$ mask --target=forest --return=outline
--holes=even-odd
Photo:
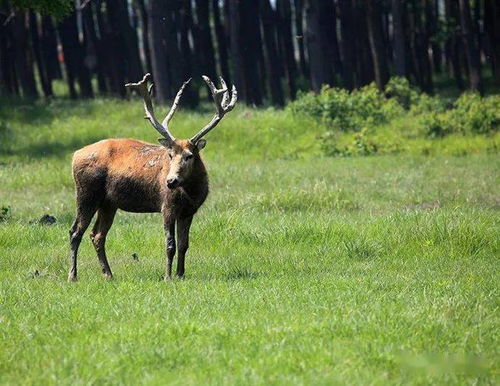
[[[500,315],[499,310],[500,274],[500,1],[489,0],[0,0],[0,385],[500,385]],[[208,173],[209,195],[193,219],[188,240],[177,230],[177,258],[172,228],[160,213],[132,213],[127,211],[157,201],[149,192],[167,187],[163,197],[182,197],[178,202],[192,204],[199,191],[206,192],[206,177],[192,190],[203,169],[192,165],[189,184],[168,187],[172,164],[188,165],[195,152]],[[77,282],[75,236],[82,189],[88,192],[87,233],[80,232]],[[134,96],[124,84],[151,78],[154,84],[151,102],[144,83],[131,86],[141,93]],[[87,180],[74,166],[77,159],[97,167]],[[238,100],[226,98],[220,76],[237,90]],[[217,84],[217,96],[213,98],[201,75],[207,75]],[[136,201],[133,207],[114,205],[108,197]],[[170,277],[168,269],[185,265],[185,275]],[[109,258],[113,278],[102,269],[103,255]],[[191,78],[181,98],[174,98],[180,87]],[[163,174],[145,178],[155,165]],[[178,143],[193,149],[181,157]],[[167,130],[178,140],[165,143]]]
[[[320,91],[323,84],[352,90],[374,82],[382,90],[391,76],[405,77],[424,92],[433,93],[436,79],[447,79],[460,91],[469,89],[482,93],[484,89],[484,72],[488,72],[497,82],[500,78],[500,5],[494,0],[215,0],[78,0],[74,3],[64,0],[2,0],[0,8],[0,93],[6,95],[17,95],[30,98],[54,96],[53,82],[64,78],[71,98],[91,98],[98,95],[126,97],[125,83],[139,80],[145,72],[151,72],[155,81],[156,99],[163,101],[171,99],[184,80],[191,78],[201,87],[200,75],[205,74],[212,78],[222,75],[227,82],[235,84],[243,101],[250,105],[284,105],[287,100],[295,100],[298,91]],[[186,91],[185,102],[195,108],[201,97],[194,87]]]

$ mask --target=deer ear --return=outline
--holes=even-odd
[[[200,151],[206,146],[206,140],[204,139],[200,139],[196,144],[196,146],[199,152]]]
[[[167,148],[171,147],[172,141],[168,140],[170,139],[162,138],[158,138],[158,142],[163,146]]]

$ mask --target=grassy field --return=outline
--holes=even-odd
[[[140,102],[96,101],[86,102],[54,101],[51,106],[5,103],[0,108],[0,206],[10,207],[0,226],[0,384],[346,384],[496,384],[500,383],[499,294],[499,211],[500,205],[499,156],[485,152],[461,157],[410,154],[356,158],[328,158],[321,155],[317,139],[323,128],[280,112],[238,108],[209,135],[204,155],[211,179],[211,194],[194,222],[184,281],[161,282],[164,267],[164,242],[161,215],[141,215],[119,212],[108,238],[108,256],[116,279],[108,283],[101,278],[98,260],[87,236],[81,244],[78,283],[66,284],[69,250],[67,233],[74,216],[74,195],[70,169],[71,153],[81,146],[106,137],[130,137],[155,141],[155,131],[143,120]],[[175,136],[188,138],[210,119],[211,110],[199,113],[179,113],[172,124]],[[58,222],[50,227],[29,223],[47,213],[55,216]],[[444,146],[446,139],[433,141],[430,146]]]

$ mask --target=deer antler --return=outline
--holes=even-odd
[[[152,74],[148,73],[144,75],[142,80],[136,83],[129,83],[125,85],[125,87],[136,90],[144,99],[145,118],[149,120],[152,125],[160,134],[171,142],[175,141],[175,137],[170,132],[168,126],[169,122],[175,113],[179,103],[180,98],[186,85],[189,83],[190,79],[183,83],[176,96],[169,112],[161,125],[154,116],[154,111],[151,98],[153,83],[148,87],[147,83]]]
[[[231,98],[226,84],[223,78],[221,76],[220,78],[222,89],[217,89],[212,81],[206,76],[202,76],[204,80],[207,84],[211,91],[216,108],[216,112],[212,120],[195,135],[189,141],[194,144],[216,126],[224,116],[228,112],[234,108],[237,101],[237,91],[234,85],[232,87],[231,94]]]

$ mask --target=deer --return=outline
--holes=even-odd
[[[177,231],[177,277],[183,278],[185,271],[185,258],[189,245],[189,233],[194,215],[205,201],[209,192],[208,175],[200,154],[206,143],[204,136],[217,126],[224,116],[235,107],[237,100],[237,91],[234,84],[230,92],[223,78],[220,77],[221,88],[217,88],[207,75],[202,77],[209,87],[216,109],[214,116],[198,133],[189,139],[175,139],[169,128],[169,124],[176,111],[184,89],[191,79],[182,84],[165,119],[161,123],[155,118],[152,100],[153,83],[148,87],[151,76],[148,72],[140,82],[125,84],[126,88],[137,91],[143,100],[145,117],[161,136],[157,145],[134,139],[106,139],[81,148],[74,153],[72,161],[72,171],[76,193],[76,218],[69,232],[71,253],[68,282],[77,281],[77,255],[82,238],[96,213],[97,217],[90,236],[105,278],[112,279],[113,275],[107,259],[105,249],[106,237],[113,223],[117,210],[139,213],[162,213],[166,243],[166,267],[164,279],[171,280],[173,260],[176,252],[176,229]]]

